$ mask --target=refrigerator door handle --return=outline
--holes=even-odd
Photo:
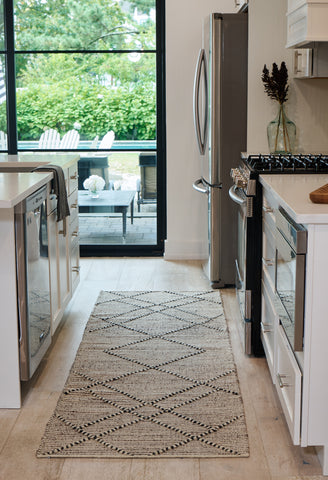
[[[237,185],[234,185],[230,187],[229,191],[229,195],[232,200],[236,203],[240,205],[244,205],[246,202],[246,200],[238,195],[236,192],[237,187],[235,186]]]
[[[196,134],[199,150],[201,155],[205,154],[206,141],[207,137],[208,117],[208,84],[207,73],[206,54],[204,49],[201,49],[199,53],[195,74],[194,85],[193,104],[194,122]],[[200,86],[200,82],[202,71],[204,72],[204,80],[205,102],[205,114],[203,127],[203,131],[202,133],[200,122],[199,106]]]
[[[209,187],[205,186],[202,178],[200,178],[193,183],[193,188],[197,191],[204,194],[209,194]],[[200,186],[201,185],[203,186]]]

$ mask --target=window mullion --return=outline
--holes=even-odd
[[[17,127],[16,104],[15,62],[14,45],[14,19],[13,0],[4,0],[4,11],[6,46],[6,79],[7,101],[7,138],[8,154],[17,154]]]

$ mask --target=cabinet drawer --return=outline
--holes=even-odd
[[[276,253],[275,240],[274,233],[269,226],[267,222],[263,219],[263,234],[262,255],[262,259],[263,269],[267,274],[271,283],[271,289],[274,290],[275,284],[275,267],[276,259],[275,261]]]
[[[275,354],[275,340],[277,317],[274,306],[271,296],[274,294],[268,290],[264,282],[262,280],[262,306],[261,335],[263,346],[265,351],[266,357],[270,372],[272,377],[273,383],[275,383],[275,366],[274,362]]]
[[[70,211],[70,215],[69,222],[74,222],[78,215],[78,191],[77,189],[72,192],[73,193],[69,196],[68,200]]]
[[[306,4],[307,2],[307,0],[288,0],[288,4],[287,11],[288,14],[295,10],[296,9]]]
[[[76,240],[72,242],[71,251],[71,259],[70,257],[71,264],[70,262],[71,270],[72,291],[72,295],[73,294],[80,280],[80,263],[79,248],[79,244],[78,239],[74,239]]]
[[[68,195],[71,195],[73,191],[78,189],[78,170],[77,163],[75,163],[75,164],[68,168]]]
[[[70,222],[69,229],[69,233],[71,242],[72,242],[78,238],[79,227],[78,220],[78,216],[76,216],[74,220]]]
[[[268,192],[264,191],[263,195],[262,208],[262,215],[263,221],[265,221],[271,230],[274,232],[275,228],[275,211],[278,207],[276,203],[272,197]]]
[[[294,445],[300,445],[300,426],[301,404],[301,391],[302,375],[294,355],[283,330],[280,324],[277,330],[276,369],[276,388],[291,436]]]

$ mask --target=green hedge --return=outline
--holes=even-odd
[[[74,123],[78,122],[81,126],[79,132],[82,139],[91,140],[98,134],[100,138],[110,130],[114,130],[116,140],[145,140],[156,139],[156,95],[153,83],[145,84],[145,83],[119,87],[115,89],[84,83],[68,84],[64,85],[59,82],[51,85],[31,85],[27,88],[17,89],[17,116],[18,138],[22,140],[38,140],[45,128],[56,128],[62,135],[67,131],[73,128]],[[6,131],[6,108],[5,103],[0,106],[0,130]]]

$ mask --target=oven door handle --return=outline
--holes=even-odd
[[[246,199],[243,198],[239,196],[236,192],[236,191],[238,187],[235,185],[234,185],[230,187],[229,191],[229,195],[232,200],[236,203],[240,205],[244,205],[246,203]]]

